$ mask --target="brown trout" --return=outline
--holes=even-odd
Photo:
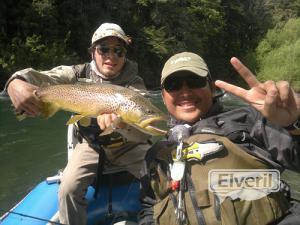
[[[81,121],[88,117],[96,117],[101,114],[106,113],[116,113],[120,118],[120,120],[140,130],[145,133],[155,136],[164,135],[167,131],[162,130],[153,124],[166,121],[166,115],[159,109],[152,104],[147,98],[133,90],[121,86],[109,84],[66,84],[64,85],[56,85],[38,88],[35,92],[36,97],[40,99],[43,104],[41,112],[41,117],[48,118],[52,116],[59,110],[64,110],[78,114],[70,118],[67,124],[71,124],[80,120]]]

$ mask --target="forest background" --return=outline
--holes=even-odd
[[[260,80],[272,79],[290,81],[295,89],[300,92],[300,0],[186,0],[58,0],[2,0],[0,11],[0,91],[4,86],[5,82],[11,74],[18,70],[30,67],[40,70],[47,70],[59,65],[72,65],[91,61],[88,51],[93,33],[102,22],[113,22],[121,25],[127,34],[131,36],[133,41],[128,51],[128,57],[138,62],[140,74],[144,79],[149,89],[158,89],[160,85],[160,73],[164,63],[169,57],[175,53],[183,51],[191,51],[201,55],[207,62],[214,79],[221,79],[242,85],[244,84],[232,68],[229,61],[232,56],[237,56],[253,71],[257,74]]]

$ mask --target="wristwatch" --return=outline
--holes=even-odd
[[[300,118],[297,119],[299,120],[297,120],[293,123],[290,125],[286,127],[284,128],[289,131],[296,130],[300,130]]]

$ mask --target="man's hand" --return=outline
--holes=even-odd
[[[38,87],[34,85],[28,83],[22,80],[18,79],[15,79],[10,82],[8,87],[7,90],[9,96],[17,112],[21,113],[25,113],[27,116],[34,117],[39,115],[41,107],[41,103],[40,102],[34,94],[34,92]]]
[[[285,81],[281,81],[275,82],[270,80],[263,83],[259,82],[251,71],[236,58],[232,57],[230,62],[236,70],[247,83],[251,89],[247,90],[240,87],[219,80],[215,82],[215,85],[220,88],[241,98],[250,104],[259,111],[270,121],[279,125],[285,127],[291,124],[295,121],[300,117],[300,96],[290,87],[289,83]]]
[[[97,122],[100,127],[101,130],[105,130],[107,128],[111,126],[115,128],[122,128],[126,125],[124,123],[120,121],[118,116],[114,113],[108,113],[106,114],[102,114],[98,116],[97,117]]]

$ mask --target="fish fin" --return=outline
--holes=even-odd
[[[112,123],[109,127],[108,127],[102,132],[101,132],[99,136],[102,136],[107,135],[111,133],[117,128],[119,124],[122,120],[120,116],[118,116]]]
[[[148,91],[134,88],[135,87],[130,87],[128,88],[136,92],[137,93],[142,95],[146,97],[150,97],[150,93]]]
[[[111,126],[110,126],[107,128],[102,132],[101,132],[99,136],[104,136],[110,134],[114,131],[114,128]]]
[[[49,82],[42,82],[40,86],[40,88],[47,87],[51,85]]]
[[[145,141],[146,140],[150,138],[150,135],[146,134],[147,133],[142,132],[134,127],[128,124],[126,124],[126,126],[122,128],[118,128],[114,131],[122,135],[128,142],[136,142],[140,143]]]
[[[118,125],[123,121],[119,115],[118,115],[116,119],[113,120],[112,125],[111,125],[113,129],[115,129],[120,126]]]
[[[44,103],[41,110],[41,116],[46,119],[47,119],[53,116],[59,109],[60,108],[56,106],[58,105],[51,103]]]
[[[23,112],[19,112],[15,111],[15,115],[18,121],[21,121],[27,118],[26,114]]]
[[[68,125],[73,124],[77,122],[86,116],[83,115],[76,115],[72,116],[67,122],[66,125]]]
[[[87,126],[91,125],[91,118],[89,117],[84,117],[86,116],[82,117],[79,121],[80,125],[84,126],[85,127],[89,127]]]

